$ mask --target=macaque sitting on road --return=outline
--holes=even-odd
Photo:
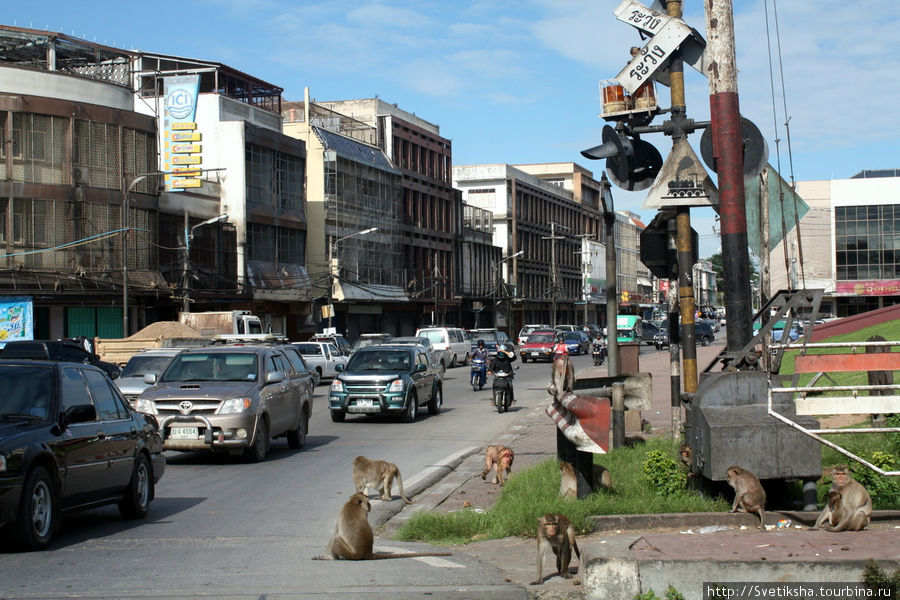
[[[537,533],[537,578],[532,585],[539,585],[543,583],[543,560],[550,555],[551,551],[555,555],[557,571],[560,576],[567,579],[572,577],[569,566],[573,549],[580,562],[580,552],[575,537],[574,527],[569,519],[561,514],[547,513],[540,518]]]
[[[766,494],[759,481],[753,473],[735,465],[727,469],[727,481],[735,491],[735,498],[731,512],[756,512],[760,518],[760,530],[764,531]]]
[[[313,560],[335,560],[343,558],[350,560],[364,560],[402,558],[426,556],[450,556],[452,553],[413,553],[393,554],[373,553],[374,534],[367,517],[371,507],[368,497],[362,493],[354,493],[344,505],[339,513],[333,535],[325,548],[325,554],[313,558]]]
[[[832,472],[832,486],[829,493],[828,503],[812,529],[817,529],[827,522],[826,530],[835,532],[848,531],[860,531],[868,526],[872,512],[872,503],[870,495],[863,485],[853,479],[847,466],[842,465],[834,468]]]
[[[498,483],[502,487],[505,483],[504,474],[509,475],[514,458],[514,453],[510,448],[500,445],[488,445],[485,449],[485,466],[480,476],[484,480],[493,467],[495,472],[491,483]]]
[[[398,468],[395,464],[382,460],[372,460],[359,455],[354,461],[352,478],[357,492],[367,493],[369,487],[379,491],[381,500],[388,501],[392,499],[391,491],[394,479],[396,478],[401,499],[407,504],[413,503],[405,495],[402,479]]]

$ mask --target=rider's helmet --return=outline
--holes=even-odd
[[[503,343],[498,346],[498,354],[502,354],[511,360],[515,357],[515,353],[512,347],[508,344]]]
[[[480,339],[477,342],[477,347],[480,348],[484,348],[485,344],[484,340]]]

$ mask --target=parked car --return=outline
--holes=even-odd
[[[386,333],[363,333],[358,336],[351,346],[350,355],[351,355],[359,349],[366,346],[386,342],[391,338],[391,335]]]
[[[519,354],[524,364],[530,359],[534,361],[543,360],[552,361],[554,348],[557,342],[560,332],[554,329],[549,328],[532,330],[529,334],[527,341],[520,346]]]
[[[486,348],[491,356],[496,355],[498,344],[511,343],[506,333],[496,329],[474,329],[470,331],[472,335],[470,339],[471,344],[470,349],[470,353],[474,351],[477,346],[478,340],[483,340]]]
[[[108,504],[117,504],[122,517],[136,520],[146,516],[165,466],[159,429],[155,417],[134,412],[104,371],[92,365],[58,361],[0,360],[0,484],[0,527],[10,523],[19,542],[29,549],[46,548],[60,523],[61,514]]]
[[[707,324],[711,327],[714,332],[718,332],[720,330],[720,326],[718,320],[714,319],[710,319],[703,318],[696,321],[698,322],[702,322]]]
[[[105,371],[110,378],[115,379],[121,375],[121,369],[118,365],[100,360],[99,356],[88,350],[78,339],[60,339],[58,340],[20,340],[7,342],[0,352],[0,359],[22,359],[76,362],[95,365]]]
[[[391,414],[400,415],[404,422],[410,423],[415,420],[420,406],[425,405],[430,415],[438,415],[442,406],[442,376],[422,347],[415,345],[399,345],[385,344],[365,347],[354,353],[347,365],[332,382],[329,394],[329,405],[331,417],[334,422],[343,422],[348,414]]]
[[[333,344],[324,342],[297,342],[292,344],[301,354],[308,368],[315,373],[315,381],[316,385],[324,378],[332,378],[337,375],[336,365],[341,364],[345,366],[349,359],[349,357],[340,353]]]
[[[123,368],[121,374],[114,382],[129,403],[133,407],[137,399],[144,390],[150,385],[144,381],[144,376],[149,373],[161,374],[171,361],[174,356],[181,352],[184,348],[148,348],[135,353],[129,360]]]
[[[449,360],[447,351],[436,350],[429,338],[420,336],[402,336],[400,337],[393,337],[382,344],[401,345],[417,345],[424,348],[429,359],[442,375],[445,373]]]
[[[709,324],[697,321],[694,325],[695,329],[695,343],[702,346],[709,346],[715,339],[715,335]],[[669,345],[668,325],[668,321],[663,321],[661,326],[654,338],[654,344],[658,350]],[[683,325],[680,325],[679,333],[682,338],[684,337],[683,330]]]
[[[538,330],[544,330],[553,329],[550,325],[544,324],[530,324],[522,327],[519,332],[517,338],[517,342],[519,346],[527,342],[529,336],[533,331]]]
[[[778,321],[771,331],[771,337],[773,342],[780,343],[784,337],[785,321]],[[788,336],[790,341],[796,341],[802,336],[802,330],[798,323],[793,323],[789,331]]]
[[[666,321],[660,320],[654,320],[650,321],[646,321],[642,323],[642,342],[653,346],[656,334],[658,333],[662,324],[666,323]]]
[[[304,446],[313,405],[311,376],[307,370],[301,370],[279,345],[251,344],[187,349],[175,357],[161,376],[147,374],[144,380],[153,385],[142,393],[136,404],[137,410],[158,416],[165,449],[184,451],[226,451],[234,455],[244,453],[253,461],[261,461],[267,455],[271,438],[286,437],[289,447],[296,449]]]
[[[462,329],[455,327],[429,327],[417,329],[415,335],[418,337],[428,337],[436,351],[446,351],[448,358],[448,366],[452,368],[458,365],[465,365],[468,361],[470,353],[470,343],[466,340],[465,333]]]
[[[566,346],[567,350],[570,355],[578,355],[590,353],[590,341],[588,337],[584,332],[579,330],[580,331],[564,331],[561,333],[562,341]]]
[[[308,341],[332,343],[341,353],[348,356],[351,352],[351,345],[347,339],[341,334],[318,334],[311,337]]]

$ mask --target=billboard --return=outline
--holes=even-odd
[[[0,345],[8,341],[19,340],[33,340],[33,308],[32,299],[28,297],[0,297]]]

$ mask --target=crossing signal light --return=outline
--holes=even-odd
[[[650,187],[661,169],[663,160],[658,150],[651,144],[637,137],[629,138],[609,125],[605,125],[602,131],[603,144],[580,152],[585,157],[592,160],[607,159],[606,168],[611,181],[620,187],[629,191],[640,191]]]

